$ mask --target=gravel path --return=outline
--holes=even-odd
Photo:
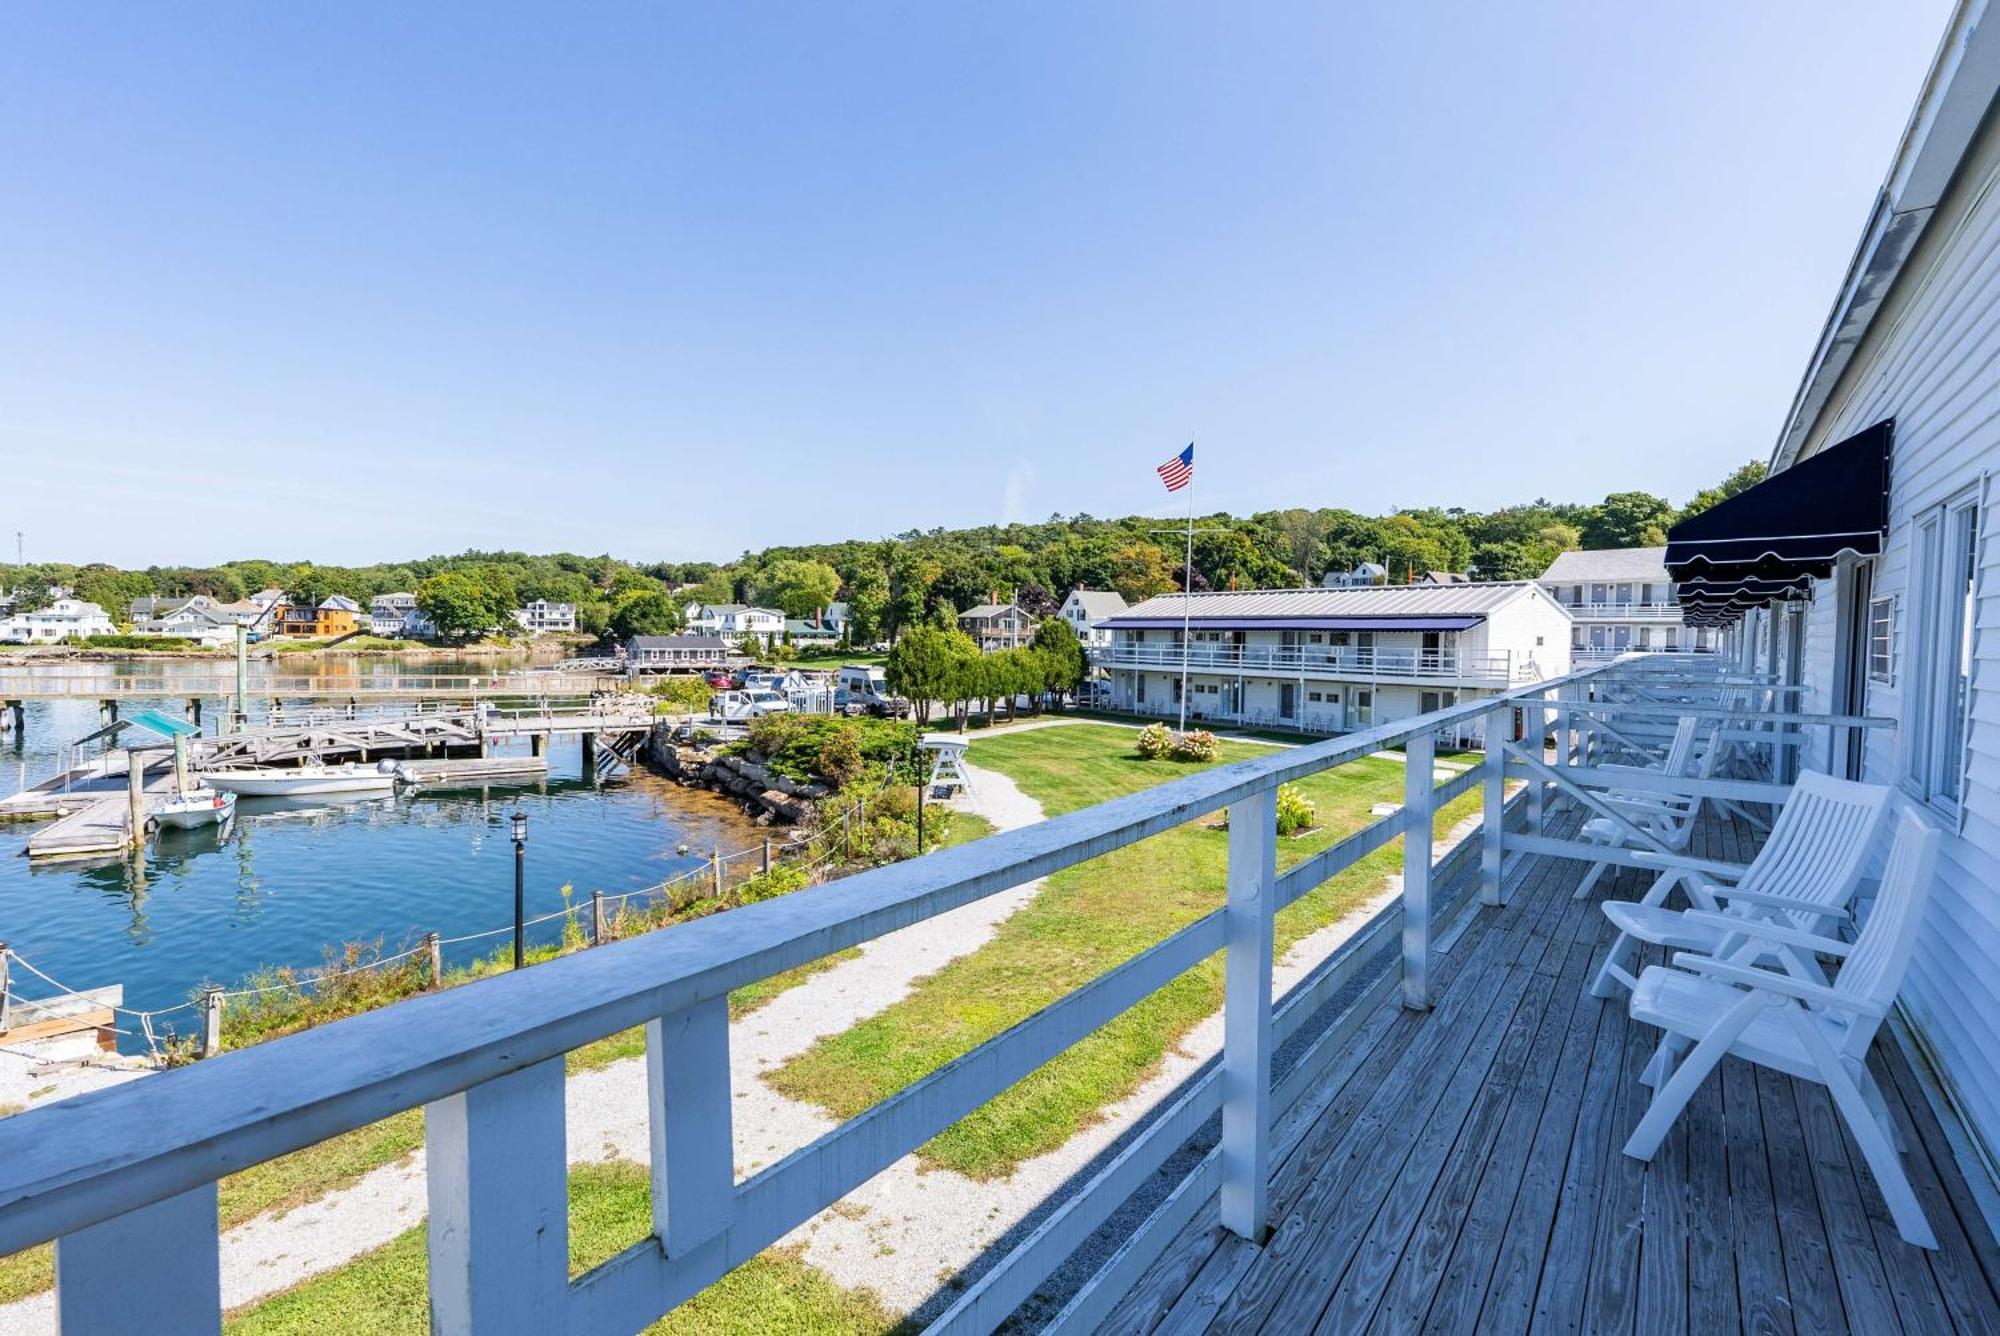
[[[1220,1013],[1197,1024],[1147,1081],[1061,1148],[1025,1162],[1007,1179],[981,1182],[905,1157],[838,1204],[797,1228],[785,1241],[803,1246],[805,1258],[845,1286],[871,1288],[894,1309],[915,1309],[1031,1212],[1221,1047]],[[760,1077],[829,1034],[840,1033],[907,996],[915,982],[983,943],[1041,887],[1038,880],[866,944],[861,954],[790,990],[730,1027],[737,1172],[750,1174],[838,1126],[822,1110],[777,1095]],[[311,1204],[247,1222],[222,1238],[223,1302],[233,1307],[273,1293],[379,1246],[422,1220],[425,1203],[423,1156],[422,1151]],[[571,1162],[619,1158],[643,1164],[649,1158],[644,1061],[635,1058],[571,1078],[567,1085],[568,1145]],[[1354,912],[1299,941],[1277,966],[1273,990],[1282,995],[1401,890],[1397,877]],[[970,766],[974,789],[963,805],[1007,831],[1042,819],[1042,808],[1004,775]],[[46,1294],[0,1308],[0,1332],[54,1332],[52,1297]],[[1476,816],[1439,843],[1440,852],[1477,826]],[[1021,728],[1056,726],[1064,720],[1022,721]]]

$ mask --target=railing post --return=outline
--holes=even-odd
[[[568,1191],[564,1113],[564,1063],[560,1056],[523,1068],[425,1106],[429,1219],[428,1248],[432,1333],[536,1333],[563,1330],[568,1278]]]
[[[1428,978],[1431,932],[1430,895],[1432,844],[1432,820],[1435,792],[1433,735],[1427,728],[1411,735],[1406,744],[1406,762],[1404,818],[1404,864],[1402,896],[1403,1005],[1414,1010],[1429,1009]]]
[[[1252,1242],[1261,1242],[1267,1224],[1270,1145],[1272,967],[1275,903],[1275,791],[1272,787],[1233,803],[1229,815],[1227,894],[1225,909],[1226,944],[1220,1210],[1223,1227]]]
[[[442,984],[443,972],[440,935],[434,931],[426,933],[425,939],[428,967],[428,979],[427,986],[431,989],[436,989]]]
[[[607,940],[605,929],[605,904],[603,892],[599,890],[592,890],[591,897],[592,924],[591,929],[591,942],[592,946],[601,945]]]
[[[221,1321],[217,1185],[212,1183],[125,1213],[56,1240],[56,1329],[102,1336],[150,1336],[154,1333],[218,1331]]]
[[[1479,894],[1482,904],[1497,906],[1504,903],[1503,887],[1506,747],[1514,710],[1503,705],[1487,713],[1483,739],[1485,744],[1481,769],[1483,794],[1481,860]]]
[[[9,1028],[10,992],[10,948],[6,942],[0,940],[0,1034],[4,1034]]]
[[[221,988],[210,986],[203,994],[203,1029],[200,1056],[208,1057],[219,1053],[221,1048],[224,993]]]
[[[1543,703],[1544,697],[1538,695],[1527,716],[1531,723],[1531,730],[1527,742],[1534,755],[1545,758],[1550,729],[1550,712]],[[1545,810],[1547,786],[1539,775],[1529,775],[1528,816],[1530,832],[1538,836],[1546,833]]]
[[[653,1218],[655,1230],[669,1258],[678,1258],[727,1229],[734,1205],[734,1179],[727,998],[716,997],[647,1024],[647,1066],[649,1095]]]

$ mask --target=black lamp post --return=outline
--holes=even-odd
[[[511,816],[512,835],[514,850],[514,913],[513,966],[518,970],[524,963],[524,859],[528,817],[524,812],[517,811]]]

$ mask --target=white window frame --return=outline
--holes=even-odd
[[[1910,586],[1914,593],[1905,720],[1903,783],[1908,792],[1955,822],[1960,821],[1969,750],[1973,675],[1977,663],[1975,642],[1984,527],[1983,481],[1924,511],[1913,525]],[[1971,524],[1970,571],[1961,576],[1953,553],[1963,524]],[[1959,659],[1967,660],[1964,697],[1954,700]]]
[[[1893,688],[1896,680],[1896,652],[1899,647],[1901,606],[1898,594],[1890,593],[1869,599],[1868,611],[1866,678],[1869,683]]]

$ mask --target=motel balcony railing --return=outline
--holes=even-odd
[[[1296,647],[1259,647],[1198,642],[1188,646],[1187,666],[1194,671],[1377,680],[1401,678],[1491,684],[1511,683],[1528,668],[1507,651],[1475,653],[1455,649],[1379,648],[1307,645]],[[1100,667],[1149,669],[1178,672],[1184,662],[1180,646],[1165,643],[1117,644],[1092,652],[1092,661]]]
[[[1503,861],[1535,851],[1580,856],[1544,833],[1546,800],[1607,776],[1600,759],[1657,745],[1676,717],[1679,679],[1630,660],[1209,770],[968,844],[451,989],[0,1119],[0,1256],[54,1239],[59,1327],[66,1334],[217,1331],[220,1323],[218,1179],[410,1109],[425,1109],[431,1329],[449,1333],[629,1333],[654,1321],[1210,956],[1224,953],[1224,1038],[1220,1058],[1175,1093],[970,1280],[929,1323],[930,1332],[988,1332],[1004,1321],[1218,1112],[1221,1140],[1110,1250],[1044,1329],[1093,1331],[1174,1237],[1207,1210],[1225,1231],[1258,1241],[1268,1222],[1274,1115],[1327,1075],[1341,1028],[1300,1034],[1311,1018],[1362,983],[1379,1005],[1429,1006],[1434,953],[1483,908],[1503,904]],[[784,1157],[738,1177],[733,1166],[729,993],[1228,808],[1226,892],[1222,906]],[[564,1055],[631,1027],[644,1027],[649,1090],[653,1235],[572,1280],[567,1247]],[[1278,873],[1275,809],[1279,786],[1393,747],[1407,750],[1402,807]],[[1404,836],[1401,892],[1319,967],[1273,998],[1274,914],[1366,856]],[[1778,714],[1723,736],[1774,754],[1809,741],[1812,725],[1859,726],[1867,721]],[[1467,729],[1537,741],[1489,748],[1483,761],[1438,783],[1434,740]],[[1437,861],[1430,833],[1438,806],[1471,791],[1482,795],[1479,831]],[[1708,790],[1736,801],[1773,801],[1774,784],[1712,780]],[[1297,1035],[1307,1049],[1274,1081],[1273,1054]],[[1452,859],[1461,893],[1434,896]]]
[[[1680,623],[1682,619],[1682,609],[1677,602],[1585,601],[1575,603],[1563,602],[1563,606],[1578,620],[1644,621],[1651,622]]]

